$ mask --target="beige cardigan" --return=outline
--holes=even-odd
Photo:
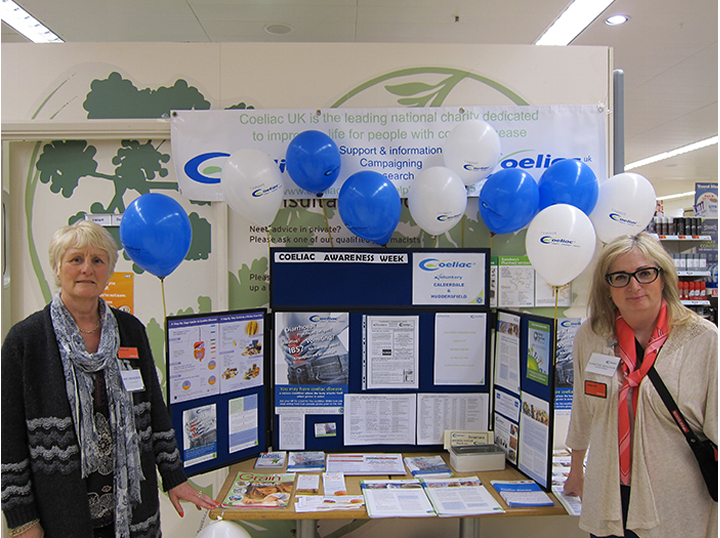
[[[697,538],[718,537],[717,505],[709,496],[694,455],[649,378],[641,382],[633,440],[632,481],[627,526],[642,538]],[[623,535],[621,513],[617,428],[619,380],[616,372],[613,378],[585,372],[585,368],[593,352],[615,356],[610,341],[593,333],[588,319],[579,329],[574,342],[574,396],[567,446],[575,450],[588,449],[580,528],[598,536]],[[673,330],[656,358],[655,367],[691,427],[702,437],[707,437],[717,444],[718,408],[717,390],[718,334],[715,326],[703,319]],[[607,385],[607,399],[585,394],[585,379]]]

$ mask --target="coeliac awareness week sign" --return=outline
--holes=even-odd
[[[285,158],[289,142],[303,131],[316,130],[326,134],[337,144],[341,157],[341,169],[336,182],[322,194],[327,198],[336,198],[345,179],[357,172],[368,170],[382,174],[397,188],[401,197],[407,197],[414,180],[424,169],[434,166],[446,166],[443,159],[450,133],[455,126],[469,120],[483,120],[495,129],[501,140],[501,157],[495,171],[505,168],[520,168],[539,180],[543,172],[553,163],[563,159],[580,159],[592,169],[600,181],[606,178],[607,126],[607,111],[595,105],[553,105],[549,106],[517,106],[356,109],[220,110],[174,111],[171,123],[171,143],[180,192],[188,199],[203,201],[223,201],[221,182],[223,165],[230,155],[240,149],[251,148],[264,152],[276,163],[284,179],[284,199],[314,198],[318,195],[297,187],[287,172]],[[468,187],[469,196],[478,196],[481,182]]]

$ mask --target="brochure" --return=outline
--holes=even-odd
[[[295,510],[297,513],[308,512],[314,512],[336,510],[355,510],[364,508],[364,500],[362,496],[354,496],[350,495],[334,496],[304,495],[296,495],[295,500]]]
[[[291,473],[302,472],[321,472],[325,471],[325,456],[324,452],[312,452],[304,451],[302,452],[290,452],[288,456],[287,472]]]
[[[239,472],[236,478],[221,506],[228,508],[282,508],[287,506],[293,489],[295,475],[289,474],[263,474],[248,472]]]
[[[401,517],[431,517],[436,515],[420,481],[416,479],[402,479],[398,480],[361,480],[361,487],[368,514],[372,518]]]
[[[280,468],[284,467],[286,460],[287,454],[284,450],[280,452],[264,452],[259,455],[258,456],[256,461],[255,468]]]
[[[542,490],[538,484],[533,481],[526,480],[516,481],[504,481],[494,480],[490,482],[510,507],[552,506],[554,503],[546,493]]]
[[[403,463],[402,454],[328,454],[327,459],[327,472],[342,472],[345,476],[354,475],[407,475]]]
[[[319,493],[319,475],[315,474],[297,474],[296,495],[301,494],[311,495],[315,495]]]
[[[431,475],[448,477],[452,476],[452,471],[441,456],[437,455],[436,456],[418,457],[405,457],[404,460],[407,467],[413,476],[418,477]]]
[[[323,473],[323,487],[325,496],[342,496],[347,495],[347,490],[343,473],[336,472],[332,473],[325,472],[327,473]]]
[[[501,513],[505,511],[476,476],[471,477],[453,478],[424,477],[420,479],[424,487],[425,491],[439,517],[467,516],[492,513]]]

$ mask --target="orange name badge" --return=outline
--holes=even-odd
[[[607,385],[603,383],[596,382],[585,380],[585,394],[588,395],[597,397],[606,398],[607,396]]]
[[[138,350],[136,347],[120,347],[118,351],[118,358],[123,359],[139,359]]]

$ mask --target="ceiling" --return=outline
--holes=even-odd
[[[94,0],[15,0],[20,5],[67,42],[319,42],[532,44],[564,9],[570,0]],[[571,45],[606,45],[614,49],[614,67],[624,71],[625,101],[625,159],[628,163],[718,135],[718,2],[714,0],[615,0]],[[718,182],[718,145],[714,146],[632,170],[651,180],[659,197],[693,190],[695,182]],[[613,28],[603,23],[607,16],[619,13],[629,15],[629,22]],[[26,40],[2,23],[2,43]],[[287,25],[293,30],[281,35],[268,33],[266,26]],[[692,197],[682,200],[683,207],[692,207]]]

